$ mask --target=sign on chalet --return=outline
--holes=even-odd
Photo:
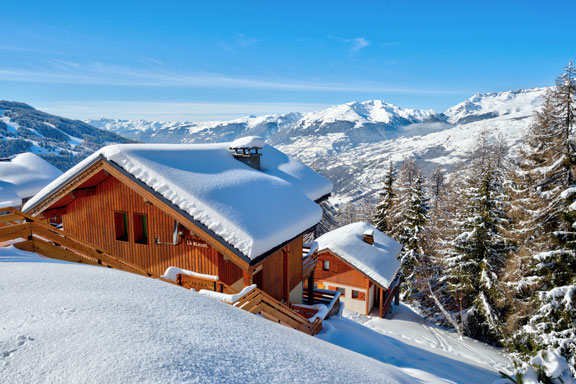
[[[401,264],[398,258],[403,246],[366,222],[357,222],[336,229],[321,236],[316,240],[318,244],[318,261],[314,275],[315,283],[319,288],[341,291],[340,300],[345,303],[346,309],[368,315],[374,306],[379,307],[379,316],[384,318],[394,296],[398,291],[400,281],[397,277]]]
[[[172,266],[214,277],[238,291],[254,283],[264,292],[279,301],[287,303],[301,303],[303,294],[302,281],[307,278],[303,264],[303,235],[319,222],[323,213],[315,201],[325,198],[332,190],[331,182],[304,165],[257,138],[251,136],[230,144],[181,144],[177,145],[133,144],[108,146],[96,152],[50,184],[25,205],[24,211],[40,219],[61,217],[63,231],[159,276]]]

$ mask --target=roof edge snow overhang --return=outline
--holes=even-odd
[[[369,280],[376,285],[387,290],[391,287],[390,286],[394,281],[396,277],[400,272],[401,266],[399,265],[393,278],[390,282],[388,287],[383,286],[382,284],[378,282],[372,277],[352,264],[328,247],[316,250],[319,255],[322,252],[328,252],[335,257],[342,261],[350,267],[359,272],[363,275]]]
[[[253,267],[300,236],[309,231],[312,227],[289,239],[273,248],[254,258],[250,258],[229,243],[224,239],[176,205],[130,173],[119,165],[100,154],[92,161],[79,169],[73,174],[57,189],[54,192],[27,208],[26,212],[31,211],[45,201],[57,195],[70,183],[89,168],[100,160],[104,162],[135,183],[141,188],[161,201],[166,205],[177,212],[182,216],[215,240],[243,261],[250,267]],[[35,215],[43,212],[47,207],[42,207],[39,211],[34,213]],[[326,199],[330,195],[328,194],[315,201]]]

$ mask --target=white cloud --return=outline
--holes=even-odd
[[[293,103],[243,102],[205,103],[187,102],[161,102],[139,101],[62,101],[60,102],[29,102],[37,109],[53,114],[75,119],[92,119],[107,118],[135,120],[140,119],[162,121],[203,121],[228,120],[251,115],[264,115],[280,113],[317,111],[327,108],[328,104],[302,103]]]
[[[329,82],[313,82],[287,78],[266,78],[231,76],[223,74],[206,72],[179,72],[160,68],[152,69],[147,69],[116,66],[98,62],[84,64],[60,61],[52,63],[45,68],[18,69],[0,67],[0,81],[9,82],[64,84],[110,86],[196,88],[200,87],[230,89],[258,89],[288,91],[358,92],[371,92],[401,94],[462,94],[461,91],[442,90],[400,87],[374,82],[345,82],[341,83]]]
[[[359,38],[352,39],[349,41],[351,44],[351,50],[356,51],[360,50],[370,45],[370,42],[365,39],[366,38],[361,37]]]
[[[367,47],[371,44],[367,39],[363,37],[351,38],[344,38],[336,36],[330,35],[328,35],[328,38],[344,43],[345,43],[350,51],[355,52],[359,51]]]

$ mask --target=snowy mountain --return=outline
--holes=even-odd
[[[140,141],[186,143],[230,141],[238,136],[259,135],[283,151],[318,169],[335,183],[334,202],[346,202],[372,196],[379,190],[384,170],[384,164],[389,160],[400,162],[412,155],[428,173],[438,166],[450,171],[455,164],[464,159],[473,147],[480,132],[486,129],[493,137],[500,136],[514,147],[532,121],[534,111],[540,104],[545,87],[495,93],[477,94],[439,114],[431,110],[404,109],[378,100],[355,102],[339,105],[317,112],[250,117],[224,122],[194,123],[165,123],[138,121],[90,120],[90,124]]]
[[[28,105],[23,103],[4,101],[0,101],[0,156],[5,157],[25,152],[32,152],[42,157],[61,170],[66,170],[91,153],[105,145],[115,143],[123,143],[131,141],[112,133],[98,129],[82,121],[72,120],[52,115],[39,111]]]
[[[86,123],[131,139],[143,142],[168,143],[179,143],[226,142],[234,140],[238,136],[247,134],[261,136],[267,138],[291,126],[301,118],[301,113],[290,113],[282,115],[271,115],[259,117],[251,116],[230,121],[198,122],[164,122],[137,120],[136,121],[107,119],[87,120]]]

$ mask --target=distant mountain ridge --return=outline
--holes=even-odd
[[[66,170],[88,155],[103,146],[114,143],[125,143],[133,141],[109,131],[101,130],[81,121],[56,116],[37,110],[31,106],[20,102],[0,101],[0,156],[8,156],[25,152],[31,152],[39,155],[61,170]]]
[[[540,106],[542,96],[547,88],[533,88],[512,91],[477,94],[441,113],[436,113],[432,110],[405,109],[377,100],[348,103],[334,106],[318,112],[281,114],[256,117],[252,116],[228,121],[195,123],[191,122],[169,123],[102,119],[86,121],[91,124],[133,139],[149,142],[194,143],[230,141],[239,136],[258,135],[266,138],[268,142],[319,170],[336,184],[333,202],[350,202],[366,197],[374,197],[380,188],[386,161],[391,160],[397,163],[413,156],[423,167],[426,173],[437,167],[449,170],[458,162],[465,159],[474,146],[481,131],[486,130],[494,137],[498,136],[509,143],[513,150],[517,147],[523,134],[533,120],[534,111]]]

